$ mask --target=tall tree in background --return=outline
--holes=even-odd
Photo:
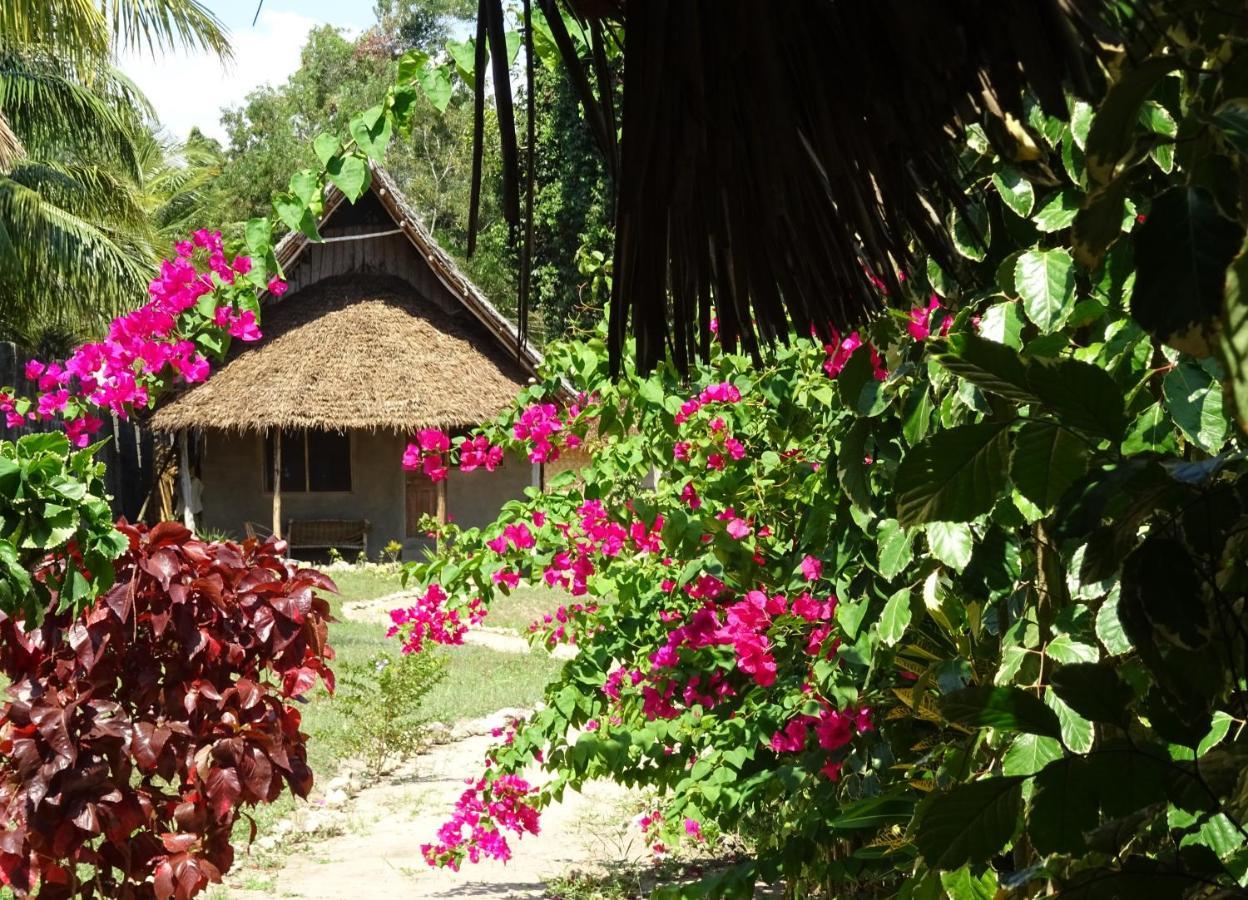
[[[0,9],[0,336],[40,345],[46,332],[69,335],[98,328],[107,318],[140,299],[156,256],[143,170],[154,161],[149,106],[134,85],[112,66],[113,54],[124,49],[160,52],[182,46],[203,48],[223,55],[229,52],[224,28],[198,0],[7,0]]]

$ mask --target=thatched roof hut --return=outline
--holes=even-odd
[[[520,349],[516,328],[480,292],[420,222],[383,168],[374,167],[372,190],[352,207],[335,187],[329,189],[320,228],[324,243],[314,243],[301,233],[290,233],[278,244],[277,255],[291,286],[284,299],[264,298],[261,342],[236,346],[227,362],[205,382],[188,388],[162,405],[151,419],[155,431],[177,432],[191,427],[253,432],[274,428],[371,429],[411,430],[427,427],[457,428],[479,424],[503,412],[535,372],[541,356],[527,344]]]
[[[307,287],[287,301],[272,304],[263,317],[264,340],[243,346],[217,373],[156,413],[153,422],[158,429],[214,428],[247,432],[295,428],[393,430],[411,432],[421,428],[462,428],[488,421],[512,403],[530,375],[467,310],[450,313],[418,295],[410,284],[390,275],[339,275]]]
[[[272,532],[287,535],[295,552],[379,548],[396,541],[410,552],[423,541],[422,517],[429,515],[471,526],[492,521],[502,504],[542,481],[542,468],[516,456],[494,471],[454,472],[440,483],[401,468],[404,442],[419,428],[436,427],[455,432],[483,423],[506,409],[537,370],[541,355],[520,341],[516,328],[469,281],[423,226],[384,171],[374,167],[369,191],[352,205],[336,188],[329,191],[317,243],[296,232],[281,240],[276,251],[290,288],[283,298],[263,297],[262,340],[234,346],[228,360],[207,379],[168,398],[150,419],[154,430],[179,434],[184,506],[210,529],[238,534],[270,521]]]

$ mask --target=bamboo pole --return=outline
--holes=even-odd
[[[184,429],[179,432],[179,461],[180,485],[183,507],[183,525],[193,531],[195,527],[194,514],[192,507],[192,485],[189,459],[188,430]]]
[[[275,538],[281,539],[281,492],[282,458],[282,430],[278,428],[273,431],[274,439],[273,486],[272,513],[272,531]]]

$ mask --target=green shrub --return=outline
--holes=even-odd
[[[419,751],[424,743],[428,721],[422,708],[425,697],[446,675],[447,664],[444,655],[434,652],[394,654],[380,653],[365,663],[345,666],[340,676],[337,702],[345,705],[344,713],[355,727],[347,745],[349,752],[363,759],[371,773],[379,773],[389,765]]]

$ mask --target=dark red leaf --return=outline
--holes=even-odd
[[[162,844],[167,852],[172,853],[179,853],[187,851],[198,844],[199,840],[199,836],[195,834],[166,832],[160,835]]]

